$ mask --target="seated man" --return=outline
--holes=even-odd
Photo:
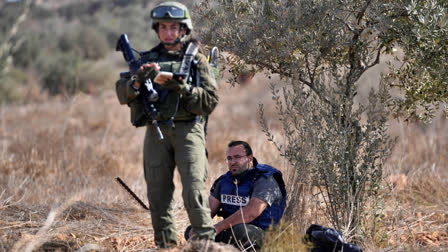
[[[257,249],[261,247],[265,231],[271,224],[276,225],[282,216],[285,208],[286,194],[285,186],[281,172],[267,165],[259,164],[253,155],[250,145],[243,141],[233,141],[228,144],[228,148],[226,158],[229,171],[220,177],[214,182],[209,199],[212,219],[217,214],[225,219],[215,224],[216,236],[215,241],[218,242],[230,243],[240,248],[245,249],[252,247]],[[187,240],[189,236],[188,228],[185,234]]]

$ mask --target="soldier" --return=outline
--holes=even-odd
[[[146,133],[144,143],[144,171],[156,246],[163,248],[178,244],[173,213],[173,194],[174,190],[173,173],[176,165],[180,174],[183,188],[182,195],[185,207],[192,225],[192,236],[197,239],[214,239],[215,233],[208,203],[208,195],[205,185],[207,174],[207,165],[204,128],[201,122],[201,116],[207,116],[213,111],[218,102],[216,86],[216,81],[211,77],[210,68],[204,55],[200,53],[192,53],[189,46],[193,41],[189,38],[193,28],[188,9],[184,5],[177,2],[165,2],[151,10],[152,28],[156,31],[161,43],[141,56],[145,63],[131,79],[120,79],[116,84],[116,90],[120,103],[132,106],[142,106],[134,104],[140,89],[148,79],[154,83],[158,92],[158,100],[152,103],[157,111],[156,120],[161,132],[148,120],[146,124]],[[165,72],[177,73],[182,72],[181,65],[196,64],[196,71],[188,71],[189,75],[185,78],[169,75]],[[194,55],[194,62],[185,59],[187,55]]]
[[[209,199],[212,217],[216,215],[223,217],[223,220],[215,224],[216,234],[215,242],[219,242],[230,243],[247,251],[251,248],[260,249],[265,231],[271,224],[276,225],[282,216],[285,208],[286,196],[286,191],[281,172],[270,166],[263,164],[259,164],[253,155],[251,147],[247,142],[241,141],[233,141],[228,144],[226,159],[229,171],[220,177],[214,182]],[[188,227],[184,235],[188,239],[190,229]]]

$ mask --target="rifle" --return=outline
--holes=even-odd
[[[148,79],[143,85],[139,87],[137,101],[143,105],[143,112],[138,115],[131,123],[136,127],[141,126],[143,121],[147,119],[147,118],[151,119],[154,126],[156,128],[159,140],[161,140],[164,138],[162,133],[158,125],[157,120],[157,116],[158,112],[154,104],[156,102],[159,100],[159,95],[150,79]],[[140,67],[143,63],[140,59],[136,59],[133,52],[134,50],[141,58],[142,54],[131,47],[128,39],[127,34],[122,34],[118,39],[116,47],[116,51],[121,51],[125,60],[128,64],[129,68],[129,71],[120,73],[120,78],[126,78],[130,79],[136,74]]]
[[[220,55],[218,47],[214,46],[216,47],[211,48],[207,57],[207,60],[211,68],[211,72],[212,76],[215,80],[217,85],[218,85],[219,79],[219,74],[220,76],[218,63],[219,53]],[[208,121],[209,117],[208,115],[203,119],[205,120],[204,127],[204,135],[207,136]],[[208,152],[206,148],[206,155],[208,159]]]
[[[116,177],[116,181],[134,198],[132,199],[135,199],[139,205],[143,207],[145,210],[149,210],[149,209],[143,202],[122,180],[118,177]]]

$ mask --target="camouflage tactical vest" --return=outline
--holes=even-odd
[[[173,121],[187,121],[195,119],[195,115],[189,112],[184,108],[182,98],[180,95],[173,91],[165,89],[163,86],[154,83],[155,88],[159,94],[159,101],[154,104],[159,113],[156,119],[160,122],[168,121],[173,117]],[[153,49],[143,54],[141,59],[142,63],[157,63],[160,67],[160,71],[172,72],[175,73],[179,72],[180,67],[183,59],[181,52],[168,52],[159,46],[158,46]]]

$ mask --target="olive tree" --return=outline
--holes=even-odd
[[[238,74],[244,64],[252,66],[254,71],[263,71],[280,75],[283,81],[272,85],[273,97],[286,140],[283,145],[276,141],[264,119],[263,106],[260,110],[262,126],[268,137],[295,169],[293,180],[289,183],[291,195],[286,213],[288,217],[300,222],[308,209],[314,207],[323,212],[330,224],[343,232],[346,238],[366,237],[366,232],[375,233],[376,225],[365,226],[366,220],[376,205],[382,177],[384,162],[389,154],[392,144],[387,132],[387,121],[388,111],[383,105],[388,104],[397,115],[403,112],[411,116],[429,118],[440,103],[446,101],[446,79],[447,35],[446,26],[447,18],[445,1],[393,0],[251,0],[233,1],[229,0],[211,0],[201,2],[197,11],[201,21],[200,33],[206,43],[216,45],[234,55],[230,60],[232,72]],[[387,70],[380,77],[380,88],[372,89],[366,101],[357,102],[357,91],[365,84],[359,80],[373,67],[387,57],[392,59]],[[389,91],[396,86],[405,92],[402,96],[390,96]],[[403,51],[403,54],[394,54],[395,50]]]

